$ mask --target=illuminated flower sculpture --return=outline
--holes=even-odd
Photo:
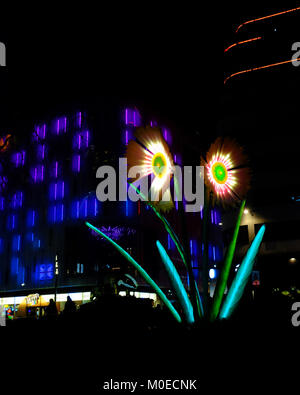
[[[233,205],[237,201],[243,200],[249,188],[250,174],[249,169],[247,166],[247,159],[243,152],[242,148],[233,140],[219,137],[210,147],[205,159],[202,159],[201,163],[205,168],[205,182],[209,190],[213,192],[214,196],[214,200],[221,202],[225,205]]]
[[[246,159],[237,143],[227,138],[218,138],[211,146],[206,156],[206,160],[202,159],[202,164],[205,168],[205,181],[207,188],[207,200],[204,206],[202,247],[204,245],[202,259],[202,296],[194,277],[189,254],[189,246],[184,238],[181,242],[168,220],[158,211],[171,208],[173,204],[169,189],[169,181],[174,171],[174,164],[168,146],[163,138],[159,129],[149,127],[144,129],[138,129],[135,136],[137,141],[131,141],[128,146],[127,155],[129,170],[134,166],[140,166],[139,172],[131,178],[139,180],[150,175],[154,178],[150,190],[158,198],[156,202],[151,201],[150,206],[155,214],[161,221],[177,249],[178,253],[186,267],[190,280],[189,290],[187,290],[174,263],[161,243],[157,240],[156,245],[174,292],[177,298],[178,304],[174,307],[164,292],[139,263],[130,254],[108,235],[109,230],[97,227],[88,222],[85,223],[92,231],[109,242],[135,269],[155,292],[178,323],[184,322],[190,325],[195,323],[202,319],[212,321],[230,318],[241,298],[252,271],[255,260],[265,232],[265,225],[262,225],[251,244],[238,269],[231,284],[228,283],[230,270],[236,247],[237,238],[245,204],[245,195],[249,187],[249,169],[246,165]],[[227,249],[216,284],[212,301],[207,304],[208,288],[208,243],[207,232],[208,216],[210,205],[210,195],[225,205],[240,201],[240,206],[232,237]],[[149,204],[146,197],[140,190],[141,199]],[[170,200],[162,201],[167,192]],[[184,219],[184,210],[177,213]],[[136,191],[136,185],[131,184]]]
[[[129,172],[132,167],[137,166],[140,168],[138,173],[139,177],[133,178],[132,182],[142,179],[151,175],[153,179],[151,183],[150,192],[150,200],[159,211],[169,211],[174,206],[170,191],[170,181],[174,172],[174,162],[168,146],[161,133],[160,129],[149,127],[137,129],[135,135],[137,141],[130,141],[128,145],[126,154],[128,163]]]

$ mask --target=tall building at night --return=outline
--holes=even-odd
[[[268,289],[275,288],[286,289],[293,285],[299,288],[299,276],[300,246],[299,223],[300,219],[298,161],[299,154],[298,125],[296,114],[299,107],[299,96],[297,90],[299,85],[300,69],[292,63],[295,52],[292,48],[294,43],[300,40],[298,29],[300,18],[300,7],[294,9],[270,12],[269,15],[257,15],[244,21],[234,29],[231,43],[226,44],[224,56],[226,67],[222,114],[219,124],[219,132],[225,135],[233,135],[243,144],[249,154],[253,175],[252,189],[246,205],[248,206],[242,221],[239,239],[239,249],[236,259],[237,265],[262,224],[266,223],[266,231],[255,268],[261,273],[260,284]],[[223,219],[225,234],[229,234],[233,219],[232,215],[226,215]]]
[[[0,256],[1,260],[0,281],[0,297],[13,299],[36,293],[46,295],[89,292],[98,285],[105,270],[136,275],[110,246],[85,226],[84,221],[88,220],[121,244],[138,260],[161,286],[169,289],[169,284],[157,251],[153,247],[157,239],[161,241],[177,264],[185,284],[189,286],[189,279],[176,251],[175,245],[158,223],[149,208],[141,202],[98,202],[95,192],[97,187],[96,170],[100,165],[111,165],[118,169],[119,158],[124,156],[127,144],[134,136],[135,128],[146,124],[157,125],[154,120],[144,120],[136,108],[111,108],[93,111],[79,111],[69,114],[62,114],[52,119],[36,123],[20,143],[9,140],[1,155],[1,194],[0,207],[1,213]],[[190,250],[196,279],[201,289],[201,224],[202,212],[188,215]],[[210,217],[212,238],[209,247],[210,263],[212,267],[222,259],[222,241],[220,237],[220,215],[218,209],[213,209]],[[173,136],[168,128],[161,127],[163,136],[172,149],[175,161],[181,165],[180,146],[180,136]],[[177,232],[181,232],[176,207],[168,216]],[[136,291],[148,289],[138,276],[139,287]]]

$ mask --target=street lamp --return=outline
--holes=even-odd
[[[56,303],[57,295],[57,291],[58,279],[59,269],[58,260],[58,256],[56,253],[55,258],[55,292],[54,299]]]

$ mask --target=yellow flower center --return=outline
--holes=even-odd
[[[152,166],[153,172],[156,177],[162,178],[166,172],[167,170],[167,161],[165,155],[161,153],[158,153],[154,155],[152,159]]]

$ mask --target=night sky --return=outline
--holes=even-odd
[[[121,102],[135,105],[173,127],[173,125],[186,135],[197,135],[200,141],[209,141],[217,135],[219,122],[224,116],[223,96],[227,94],[223,87],[224,69],[224,48],[233,41],[233,29],[243,21],[295,6],[292,2],[285,2],[283,7],[264,4],[235,4],[227,2],[221,6],[214,3],[198,7],[142,7],[132,10],[128,8],[114,10],[110,9],[81,7],[25,10],[16,17],[14,13],[1,15],[0,40],[7,45],[7,68],[0,68],[0,132],[10,129],[17,134],[26,133],[27,125],[61,111],[68,111],[94,101],[101,97],[112,97]],[[251,144],[251,140],[241,142]]]

